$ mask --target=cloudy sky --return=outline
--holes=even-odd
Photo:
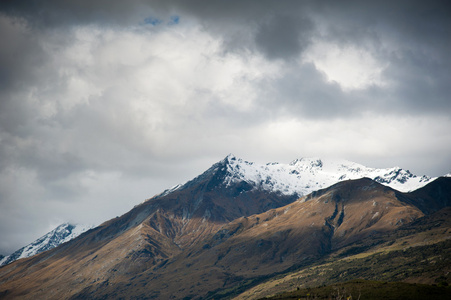
[[[96,224],[126,212],[135,205],[169,187],[192,178],[230,153],[247,160],[263,163],[276,161],[286,163],[301,157],[344,158],[372,167],[388,167],[399,166],[419,175],[439,176],[451,171],[451,10],[446,1],[169,1],[67,0],[17,1],[3,0],[0,8],[0,254],[8,254],[35,239],[64,221]]]

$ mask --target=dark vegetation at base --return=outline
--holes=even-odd
[[[409,248],[402,250],[378,253],[362,258],[358,258],[335,261],[326,267],[320,268],[310,272],[306,279],[311,279],[317,276],[322,277],[322,284],[329,284],[333,282],[351,280],[356,278],[373,279],[389,281],[402,281],[411,278],[418,278],[429,279],[438,283],[437,280],[441,281],[450,282],[451,278],[450,274],[447,274],[443,271],[451,266],[451,239],[437,244]],[[321,276],[320,272],[325,272]]]
[[[296,267],[300,271],[304,271],[301,278],[289,285],[295,288],[300,282],[305,287],[323,286],[329,286],[333,287],[341,285],[345,282],[363,282],[368,283],[377,282],[372,280],[377,280],[381,283],[385,282],[384,287],[388,288],[387,293],[393,288],[391,284],[413,278],[416,281],[426,281],[433,282],[437,286],[427,285],[410,285],[399,282],[395,289],[407,285],[405,297],[394,293],[396,297],[392,298],[383,294],[378,294],[373,298],[364,296],[363,291],[361,299],[450,299],[451,274],[448,272],[451,265],[451,239],[434,244],[423,246],[411,247],[404,250],[398,250],[377,253],[361,258],[344,259],[326,258],[315,263]],[[291,268],[282,273],[248,279],[228,289],[220,289],[210,293],[205,299],[230,299],[244,291],[265,281],[280,278],[296,270]],[[413,298],[409,296],[411,290],[415,291],[414,286],[423,286],[422,291],[419,292],[422,298]],[[443,291],[442,287],[446,287],[446,298],[440,294],[425,297],[423,292]],[[267,298],[270,299],[300,299],[295,295],[294,298]],[[365,287],[371,290],[373,285],[366,283]],[[358,295],[353,292],[352,299],[358,299]],[[329,294],[323,299],[328,299],[334,295]],[[426,288],[430,287],[431,291]]]
[[[434,285],[416,284],[412,284],[400,282],[388,282],[376,281],[354,280],[348,282],[312,288],[305,288],[294,291],[284,293],[270,297],[260,298],[263,299],[276,299],[280,300],[287,299],[347,299],[351,299],[372,300],[381,299],[392,300],[405,299],[414,300],[427,299],[446,300],[451,299],[451,287],[438,286]]]
[[[248,289],[253,287],[268,280],[282,276],[287,273],[294,271],[312,264],[315,261],[314,260],[307,260],[302,264],[297,265],[293,266],[282,272],[278,272],[266,275],[249,278],[241,280],[238,284],[230,288],[226,289],[221,288],[213,291],[208,292],[205,298],[201,298],[206,300],[213,299],[229,299],[240,294]]]

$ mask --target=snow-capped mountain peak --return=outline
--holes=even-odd
[[[367,167],[358,163],[346,160],[323,159],[315,157],[305,157],[294,160],[288,164],[275,162],[262,164],[247,161],[237,157],[233,154],[229,154],[202,174],[190,181],[174,186],[158,196],[164,196],[178,190],[183,189],[195,183],[210,177],[215,179],[216,183],[227,187],[244,182],[256,189],[288,195],[302,196],[344,180],[356,179],[367,177],[402,192],[407,192],[415,190],[436,179],[425,176],[416,176],[409,171],[397,167],[380,169]]]
[[[23,258],[29,257],[37,254],[41,252],[49,250],[57,246],[73,239],[89,229],[93,228],[93,226],[81,225],[76,225],[65,223],[60,225],[48,233],[26,246],[7,256],[3,257],[0,261],[0,266],[8,264],[16,260]]]
[[[416,176],[409,171],[397,167],[381,169],[367,167],[357,163],[345,160],[326,160],[318,158],[303,158],[297,159],[288,164],[276,163],[259,164],[246,161],[231,154],[218,163],[226,167],[224,182],[226,186],[242,181],[252,184],[256,188],[261,188],[268,191],[277,192],[288,195],[296,194],[300,196],[304,195],[319,189],[327,187],[340,181],[368,177],[382,184],[386,185],[403,192],[411,191],[419,188],[425,185],[433,179],[426,176]]]

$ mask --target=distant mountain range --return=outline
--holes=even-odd
[[[451,177],[434,178],[420,177],[398,168],[374,169],[345,161],[326,161],[318,159],[299,159],[287,165],[275,163],[263,165],[247,162],[230,155],[192,180],[168,190],[142,203],[123,215],[106,222],[57,247],[34,256],[16,261],[0,268],[0,297],[9,298],[84,299],[88,298],[173,299],[215,299],[237,297],[249,292],[243,299],[252,299],[252,289],[259,287],[259,297],[269,295],[278,284],[271,284],[284,277],[291,287],[317,283],[306,277],[289,277],[296,272],[300,274],[311,267],[322,268],[323,264],[339,264],[345,257],[370,258],[379,252],[403,255],[412,249],[411,259],[388,259],[370,275],[360,268],[368,267],[363,263],[352,272],[363,278],[375,279],[392,273],[387,270],[396,263],[410,262],[401,277],[393,275],[394,279],[432,283],[438,280],[451,281],[445,270],[450,260],[448,243],[451,230],[447,221],[441,221],[451,203]],[[416,257],[420,247],[441,247],[440,257],[433,250],[424,252],[420,261]],[[431,271],[420,262],[432,261],[442,269]],[[328,278],[339,265],[331,269],[324,267],[322,278]],[[404,244],[392,239],[393,236],[402,236]],[[342,278],[353,279],[352,274],[342,273]]]

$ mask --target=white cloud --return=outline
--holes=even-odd
[[[387,66],[387,63],[379,61],[368,51],[355,45],[349,46],[343,46],[325,41],[317,41],[304,53],[303,60],[314,63],[317,68],[326,74],[329,80],[336,82],[345,90],[364,89],[372,85],[380,86],[384,87],[387,83],[383,76],[383,72]]]
[[[286,163],[300,157],[346,158],[366,165],[370,167],[390,167],[399,166],[420,175],[439,176],[447,173],[451,166],[442,161],[426,160],[420,158],[432,152],[438,157],[446,157],[449,150],[451,139],[451,133],[447,129],[451,124],[451,119],[444,117],[419,119],[415,117],[384,116],[367,113],[358,118],[329,120],[289,119],[275,120],[246,133],[244,139],[248,139],[247,145],[253,145],[250,150],[240,149],[241,153],[245,153],[247,160],[256,157],[264,162],[284,159]],[[434,173],[430,173],[432,169],[438,170]],[[435,134],[430,134],[431,130]]]

